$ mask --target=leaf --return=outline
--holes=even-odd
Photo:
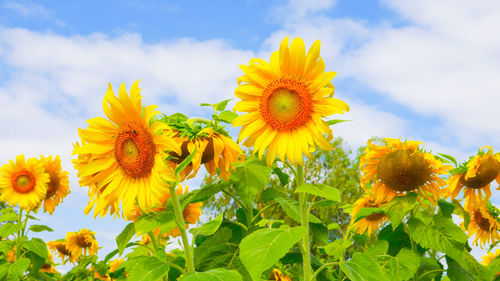
[[[261,273],[269,268],[288,252],[291,247],[308,234],[306,228],[302,227],[293,227],[295,228],[283,229],[261,229],[252,233],[243,239],[240,245],[240,258],[245,267],[248,271],[253,280],[260,280]]]
[[[223,220],[223,213],[222,213],[217,216],[217,217],[206,223],[201,226],[202,227],[191,229],[190,232],[194,235],[206,235],[206,236],[214,234],[219,228]]]
[[[288,216],[294,220],[299,223],[301,222],[299,204],[294,200],[289,198],[285,198],[279,197],[274,199],[280,204],[280,205]],[[309,222],[314,223],[323,223],[317,217],[311,214],[309,214]]]
[[[323,247],[325,251],[328,255],[333,257],[333,260],[337,260],[342,256],[344,255],[347,248],[351,246],[353,242],[349,240],[339,239],[332,242]]]
[[[19,231],[20,227],[20,225],[16,223],[4,223],[0,228],[0,236],[5,238],[13,234],[18,231]]]
[[[12,264],[7,262],[1,265],[0,266],[0,279],[9,281],[14,280],[20,280],[20,279],[24,274],[22,273],[26,272],[30,264],[30,259],[26,258],[21,258],[12,263]]]
[[[123,252],[131,238],[135,235],[136,232],[134,223],[129,223],[116,238],[117,246],[118,247],[119,255],[121,256]]]
[[[167,274],[169,270],[169,264],[161,260],[157,257],[153,255],[153,256],[140,257],[136,263],[132,266],[128,272],[129,274],[128,279],[136,281],[156,281]]]
[[[405,232],[402,225],[398,226],[394,231],[391,225],[388,225],[382,229],[379,233],[378,238],[380,240],[384,240],[389,242],[388,254],[394,256],[403,248],[407,248],[411,247],[409,235]]]
[[[52,231],[54,230],[49,227],[45,225],[31,225],[29,228],[29,230],[35,232],[40,232],[45,231],[54,232]]]
[[[397,280],[404,281],[409,279],[414,276],[418,269],[420,265],[420,257],[410,249],[404,248],[395,256],[397,257],[385,256],[383,268],[385,272],[387,277],[391,280]]]
[[[233,120],[237,117],[238,117],[238,115],[232,111],[223,111],[218,115],[218,119],[221,121],[231,124]]]
[[[259,160],[250,160],[252,161],[242,163],[244,164],[237,167],[235,171],[231,176],[232,182],[237,194],[247,205],[246,207],[251,206],[253,201],[256,197],[258,193],[260,193],[269,182],[271,169],[264,164]]]
[[[280,191],[273,187],[267,187],[261,194],[262,202],[264,203],[268,203],[269,201],[274,200],[279,197],[283,197],[284,195],[284,194],[280,192]]]
[[[367,255],[359,252],[356,252],[352,257],[350,261],[340,263],[340,267],[345,274],[353,281],[390,281],[385,276],[383,271],[378,264]]]
[[[6,210],[5,208],[0,216],[0,222],[9,221],[17,221],[19,216],[18,215],[12,208],[7,208]]]
[[[224,111],[229,101],[233,100],[231,99],[227,99],[229,100],[225,100],[216,104],[215,105],[216,110],[220,111]]]
[[[435,260],[435,258],[426,257],[422,257],[421,259],[421,263],[418,269],[418,271],[419,281],[430,281],[439,280],[443,273],[443,268],[442,264]],[[440,279],[443,280],[445,279]]]
[[[281,185],[284,186],[286,186],[289,182],[289,175],[283,172],[280,168],[276,167],[272,170],[273,174],[277,175]]]
[[[332,119],[334,120],[329,120],[325,122],[329,125],[333,125],[344,122],[349,121],[353,121],[351,120],[346,120],[336,119]]]
[[[193,151],[175,168],[175,175],[177,176],[190,164],[192,160],[195,155],[198,148],[196,146]]]
[[[408,195],[399,197],[395,197],[388,205],[384,207],[384,211],[389,218],[391,222],[393,229],[396,229],[402,221],[406,215],[413,207],[415,205],[417,196],[416,193],[409,193]]]
[[[333,187],[327,185],[321,184],[306,184],[299,186],[295,191],[295,193],[302,192],[303,192],[318,196],[337,202],[340,200],[340,191],[337,189]]]
[[[140,216],[135,223],[135,227],[136,233],[141,234],[147,233],[152,230],[158,227],[164,232],[168,232],[169,231],[177,226],[175,220],[175,214],[173,210],[168,209],[165,211],[151,213],[147,213]]]
[[[191,200],[191,203],[201,202],[205,201],[209,199],[214,195],[223,190],[231,184],[229,183],[224,181],[220,181],[220,182],[213,183],[205,185],[200,189],[198,190]]]
[[[452,202],[455,207],[454,212],[454,213],[458,215],[464,219],[464,225],[467,229],[470,223],[470,215],[459,202],[456,199]]]
[[[241,276],[237,271],[220,268],[216,268],[205,272],[194,272],[180,278],[179,281],[241,281],[243,280]]]
[[[236,232],[229,227],[222,227],[213,235],[208,238],[199,245],[194,248],[194,257],[195,267],[197,271],[206,271],[210,269],[221,267],[228,267],[228,264],[237,257],[238,245],[231,241]]]
[[[43,259],[47,259],[49,258],[46,244],[42,239],[38,238],[32,238],[32,239],[26,242],[22,245],[26,250],[31,251],[39,256],[45,258]]]
[[[384,209],[379,207],[375,207],[371,208],[364,207],[356,214],[356,218],[354,222],[354,223],[357,222],[366,217],[375,214],[382,214],[384,213]]]
[[[205,103],[201,103],[200,106],[212,106],[212,104]]]
[[[439,213],[443,216],[449,218],[451,218],[451,216],[456,206],[452,203],[449,202],[445,200],[440,199],[439,201],[438,199]]]
[[[458,166],[457,162],[455,158],[449,155],[441,153],[436,153],[443,158],[444,158],[450,161],[442,161],[445,162],[456,164],[455,165],[456,168]]]

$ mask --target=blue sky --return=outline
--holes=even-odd
[[[52,216],[41,215],[43,221],[56,230],[43,236],[46,240],[62,238],[67,231],[76,231],[83,227],[96,230],[103,255],[114,248],[114,237],[127,223],[109,218],[95,220],[82,213],[87,201],[86,189],[78,186],[76,174],[71,165],[72,144],[78,140],[77,128],[86,126],[85,119],[103,115],[101,103],[109,81],[116,90],[122,81],[129,87],[136,80],[140,79],[145,104],[159,104],[161,111],[168,114],[179,111],[198,117],[209,114],[197,104],[232,98],[237,79],[241,72],[237,67],[254,57],[267,59],[285,36],[305,38],[307,48],[318,38],[322,43],[322,54],[328,70],[339,72],[334,81],[337,97],[349,103],[352,112],[340,117],[355,121],[338,125],[334,131],[354,148],[365,143],[370,136],[401,137],[423,141],[433,151],[452,154],[462,161],[483,145],[500,146],[499,106],[500,40],[496,33],[500,28],[500,4],[496,1],[413,1],[409,0],[357,1],[339,0],[238,1],[0,1],[0,126],[2,133],[0,140],[0,164],[22,153],[29,157],[53,154],[62,155],[64,169],[70,171],[72,192]],[[199,183],[199,179],[189,183],[194,189]],[[499,204],[497,191],[494,202]]]

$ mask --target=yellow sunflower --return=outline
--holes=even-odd
[[[46,261],[39,270],[41,271],[39,272],[53,273],[57,273],[57,271],[55,268],[54,264],[53,257],[52,253],[49,252],[49,260],[47,264],[47,261]]]
[[[121,264],[125,261],[124,260],[123,258],[118,258],[120,259],[115,259],[111,261],[110,260],[109,266],[110,264],[110,268],[109,271],[111,272],[115,272],[120,265]]]
[[[478,206],[483,205],[490,199],[491,195],[490,185],[493,180],[500,184],[500,154],[493,154],[491,146],[486,148],[489,148],[488,152],[483,152],[481,149],[478,154],[465,164],[453,171],[454,175],[448,179],[448,186],[446,190],[448,196],[451,196],[452,200],[456,198],[462,189],[464,189],[465,207],[467,209],[473,209]]]
[[[16,260],[16,246],[14,246],[14,248],[10,250],[9,251],[7,254],[7,262],[12,263],[14,263]]]
[[[140,92],[138,81],[131,86],[130,97],[123,83],[119,90],[119,97],[116,97],[110,84],[104,99],[103,105],[104,113],[110,120],[99,117],[88,120],[89,125],[87,129],[79,129],[79,134],[81,138],[81,146],[77,144],[72,153],[79,156],[74,162],[82,186],[89,186],[89,194],[91,198],[86,209],[86,214],[95,206],[94,215],[104,216],[107,212],[127,216],[135,206],[136,201],[143,210],[148,210],[159,203],[157,198],[169,189],[165,181],[175,181],[176,179],[172,169],[164,161],[169,150],[181,154],[180,146],[169,136],[162,134],[169,127],[165,124],[151,119],[158,113],[155,109],[156,105],[142,107]]]
[[[481,265],[488,266],[496,257],[500,255],[500,249],[496,249],[496,251],[494,253],[489,251],[487,254],[482,257]]]
[[[191,162],[180,175],[183,180],[195,177],[202,163],[212,177],[216,174],[218,169],[222,178],[228,181],[231,171],[236,168],[230,164],[240,162],[244,157],[242,149],[229,137],[214,131],[211,127],[206,127],[198,132],[193,139],[181,136],[180,132],[176,132],[176,141],[181,144],[182,153],[178,154],[174,152],[169,153],[174,158],[170,160],[173,167],[179,164],[196,149],[196,153]]]
[[[0,200],[7,203],[12,206],[17,205],[22,209],[29,211],[37,207],[44,198],[47,192],[47,185],[49,181],[49,174],[45,173],[44,169],[40,161],[34,158],[31,158],[26,161],[24,155],[18,155],[15,162],[11,160],[9,164],[4,164],[0,169],[0,187],[1,191],[0,196]]]
[[[43,204],[43,208],[44,212],[48,212],[50,215],[54,212],[56,205],[57,207],[70,192],[68,176],[70,174],[66,171],[62,171],[60,156],[56,156],[53,160],[52,156],[46,157],[48,158],[42,156],[40,160],[46,172],[49,176],[50,180],[47,187],[47,192],[44,199]]]
[[[282,281],[291,281],[291,279],[287,276],[285,275],[277,269],[274,268],[272,273],[271,274],[270,278],[267,280]]]
[[[374,213],[352,224],[351,228],[358,233],[361,234],[365,233],[367,231],[369,236],[370,235],[382,226],[384,223],[389,221],[389,218],[383,213]],[[365,196],[357,200],[354,204],[353,210],[351,214],[353,223],[356,219],[356,216],[362,208],[375,208],[382,207],[386,205],[386,203],[381,204],[376,202],[370,195],[365,195]]]
[[[77,232],[68,232],[66,236],[66,242],[67,240],[66,246],[74,257],[78,257],[82,255],[95,255],[98,250],[98,243],[95,238],[95,233],[84,228]]]
[[[51,241],[47,242],[47,247],[48,245],[49,250],[57,254],[60,259],[65,263],[68,261],[72,263],[74,263],[77,257],[74,256],[71,252],[67,245],[67,242],[64,240],[59,240],[55,241]]]
[[[369,141],[365,153],[360,160],[360,166],[362,175],[361,180],[363,188],[369,181],[373,182],[371,191],[376,202],[381,203],[391,201],[394,197],[415,191],[424,198],[435,204],[440,197],[441,193],[441,187],[445,185],[445,181],[439,176],[446,174],[452,166],[445,165],[431,154],[422,151],[419,146],[422,142],[410,141],[401,142],[399,139],[391,139],[389,138],[384,140],[386,144],[381,146],[375,145]]]
[[[314,151],[317,143],[321,148],[331,150],[331,146],[323,135],[328,135],[328,139],[332,139],[332,131],[328,125],[322,118],[329,115],[343,113],[349,110],[348,105],[343,101],[333,98],[334,88],[330,81],[335,77],[336,72],[324,72],[325,68],[324,62],[320,56],[320,42],[316,40],[306,55],[304,41],[300,38],[294,38],[289,48],[289,41],[288,37],[281,42],[280,49],[271,55],[269,64],[264,60],[255,58],[250,61],[248,66],[244,65],[239,66],[245,74],[238,78],[238,84],[243,83],[236,88],[235,95],[242,100],[235,105],[234,110],[247,113],[233,120],[233,126],[242,126],[239,135],[239,141],[246,140],[243,144],[248,147],[253,147],[261,160],[267,147],[267,164],[271,165],[277,154],[282,161],[286,158],[293,163],[303,164],[303,154],[310,156],[310,152]]]
[[[467,233],[468,237],[472,237],[475,233],[475,238],[473,244],[477,246],[479,245],[482,247],[487,244],[497,242],[500,238],[499,232],[500,228],[500,224],[497,220],[495,216],[492,216],[489,210],[484,206],[478,206],[480,207],[471,210],[470,213],[471,217],[470,222],[468,226]],[[462,227],[464,227],[464,223],[462,223]]]

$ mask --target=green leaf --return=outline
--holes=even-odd
[[[140,257],[136,263],[132,266],[128,272],[129,274],[128,279],[136,281],[156,281],[167,274],[169,270],[169,265],[164,261],[153,255],[153,256]]]
[[[240,258],[245,267],[248,271],[253,280],[260,280],[261,273],[275,264],[282,257],[288,252],[291,247],[308,234],[306,228],[302,227],[293,227],[295,228],[283,229],[261,229],[252,233],[243,239],[240,245]]]
[[[338,223],[332,223],[327,226],[328,230],[336,230],[340,229],[340,227]]]
[[[54,230],[49,227],[45,225],[31,225],[29,228],[29,230],[35,232],[40,232],[45,231],[54,232],[52,231]]]
[[[194,257],[195,267],[197,271],[206,271],[210,269],[221,267],[227,267],[229,263],[237,257],[238,245],[231,241],[232,237],[235,236],[235,231],[228,227],[222,227],[213,235],[208,238],[199,245],[194,248]]]
[[[340,200],[340,191],[337,189],[333,187],[327,185],[321,184],[306,184],[299,186],[295,191],[295,193],[302,192],[303,192],[318,196],[337,202]]]
[[[378,239],[388,241],[389,245],[388,254],[394,256],[403,248],[407,248],[411,247],[409,235],[404,231],[403,225],[398,226],[396,229],[393,229],[391,225],[387,225],[379,232]]]
[[[375,214],[383,214],[384,212],[384,208],[376,207],[370,208],[364,207],[356,214],[356,218],[354,222],[354,223],[357,222],[366,217]]]
[[[353,121],[351,120],[346,120],[336,119],[332,119],[334,120],[329,120],[325,122],[329,125],[333,125],[344,122],[349,121]]]
[[[16,223],[4,223],[0,228],[0,236],[5,238],[15,233],[20,230],[20,225]]]
[[[175,175],[179,175],[191,162],[196,153],[196,152],[198,148],[196,146],[192,153],[185,158],[175,169]]]
[[[418,269],[420,265],[420,257],[411,250],[404,247],[395,257],[387,256],[382,257],[383,264],[383,268],[385,272],[387,277],[391,280],[405,281],[409,279],[414,276]]]
[[[325,247],[324,245],[324,249],[327,254],[328,255],[333,257],[333,260],[337,260],[342,256],[344,255],[347,248],[351,246],[353,242],[349,240],[339,239],[337,240],[332,241],[334,242],[328,243]]]
[[[206,235],[206,236],[214,234],[219,228],[223,220],[223,213],[222,213],[217,216],[217,217],[206,223],[201,226],[202,227],[191,229],[190,232],[194,235]]]
[[[201,103],[200,106],[214,106],[211,104],[205,103]]]
[[[467,229],[470,223],[470,215],[459,202],[456,199],[452,201],[453,205],[455,206],[454,213],[458,215],[464,219],[464,225]]]
[[[298,223],[300,223],[301,222],[299,204],[294,200],[289,198],[277,197],[279,198],[275,198],[275,199],[280,205],[288,216],[294,220]],[[311,214],[309,214],[309,222],[314,223],[323,223],[317,217]]]
[[[453,163],[455,166],[456,167],[458,166],[457,162],[455,158],[449,155],[441,153],[436,153],[440,156],[445,159],[450,160],[448,161],[442,161],[444,162]]]
[[[445,200],[440,199],[439,201],[438,199],[439,213],[443,216],[449,218],[451,218],[451,216],[456,206],[452,203],[449,202]]]
[[[353,281],[390,281],[385,276],[383,271],[378,264],[367,255],[359,252],[356,252],[352,257],[350,261],[340,263],[340,267],[345,274]]]
[[[283,172],[280,168],[276,167],[272,170],[273,174],[277,175],[281,185],[284,186],[286,186],[289,182],[289,175]]]
[[[163,231],[161,232],[167,232],[176,227],[175,214],[173,210],[169,210],[159,212],[151,213],[147,213],[140,216],[135,223],[135,227],[136,233],[141,234],[147,233],[152,230],[158,227]]]
[[[385,255],[387,252],[389,248],[389,244],[387,241],[383,240],[379,240],[368,248],[368,249],[365,250],[365,254],[366,254],[372,257]]]
[[[452,259],[448,257],[447,256],[446,260],[448,267],[447,272],[447,276],[453,281],[472,281],[476,280],[473,274],[472,274],[462,267],[459,263]],[[482,279],[485,281],[487,280]]]
[[[443,268],[442,264],[436,261],[435,258],[426,257],[422,257],[420,265],[417,272],[419,277],[419,281],[432,281],[439,280],[443,273]],[[445,279],[440,279],[443,280]]]
[[[129,223],[116,238],[117,246],[118,247],[119,255],[122,255],[123,252],[131,238],[135,235],[136,232],[134,223]]]
[[[242,281],[242,277],[237,271],[221,268],[217,268],[204,272],[194,272],[184,276],[179,279],[179,281]]]
[[[256,197],[258,193],[260,193],[269,182],[271,169],[264,164],[259,160],[251,160],[247,162],[244,162],[243,165],[237,167],[235,172],[231,176],[232,182],[237,194],[247,205],[246,207],[251,206],[253,201]]]
[[[229,101],[233,100],[231,99],[227,99],[229,100],[225,100],[214,105],[217,107],[215,107],[217,111],[224,111]]]
[[[268,203],[269,201],[274,200],[277,198],[282,197],[285,195],[274,187],[267,187],[261,194],[262,202],[264,203]]]
[[[413,207],[415,205],[417,196],[416,193],[411,193],[407,195],[399,197],[395,197],[388,205],[384,207],[384,210],[391,222],[393,229],[396,229],[402,221],[406,215]]]
[[[1,211],[3,211],[1,215],[0,216],[0,222],[9,221],[17,221],[19,216],[18,215],[12,208],[8,208],[3,210]]]
[[[46,244],[42,239],[38,238],[32,238],[32,239],[24,243],[23,246],[26,250],[31,251],[41,257],[48,259],[48,252]]]
[[[27,270],[30,264],[30,259],[26,258],[21,258],[12,263],[13,264],[9,263],[8,262],[1,265],[0,266],[0,279],[9,281],[18,280],[22,277]]]
[[[223,111],[218,115],[218,119],[222,121],[230,124],[238,115],[236,114],[232,111]]]
[[[198,190],[191,200],[191,203],[201,202],[205,201],[209,199],[214,195],[223,190],[231,184],[229,183],[224,181],[220,181],[220,182],[213,183],[205,185],[200,189]]]

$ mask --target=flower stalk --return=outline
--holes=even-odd
[[[306,228],[307,234],[302,240],[302,251],[303,263],[304,281],[311,281],[311,274],[312,270],[311,269],[310,255],[309,232],[309,224],[308,220],[309,212],[307,205],[307,193],[303,192],[299,192],[299,204],[301,221],[301,225]],[[297,165],[297,175],[296,182],[298,187],[304,184],[304,175],[303,166]]]

